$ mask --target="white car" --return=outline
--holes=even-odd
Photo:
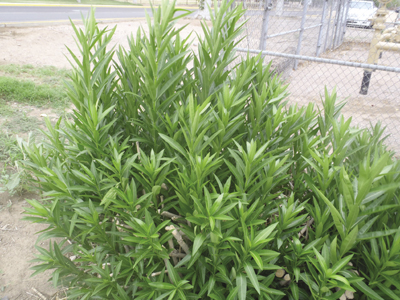
[[[377,8],[372,1],[350,1],[349,6],[346,25],[349,26],[364,27],[371,28],[373,24],[371,20],[374,16],[377,10]]]

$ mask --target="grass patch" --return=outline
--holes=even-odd
[[[29,132],[33,132],[32,136],[38,138],[43,136],[36,130],[44,123],[42,119],[28,115],[30,107],[22,107],[26,105],[47,108],[51,108],[61,112],[69,105],[63,84],[63,80],[67,80],[69,70],[56,68],[51,66],[47,67],[35,67],[31,65],[20,65],[10,64],[10,65],[0,65],[0,164],[5,165],[13,164],[16,160],[20,151],[16,143],[15,135],[25,135]]]
[[[115,5],[136,6],[140,6],[143,4],[135,4],[127,2],[123,2],[108,0],[81,0],[81,3],[79,3],[75,0],[42,0],[38,1],[26,0],[0,0],[0,3],[29,3],[34,4],[32,3],[49,4],[69,4],[78,6],[83,5]]]
[[[46,106],[53,108],[67,107],[67,98],[64,89],[61,85],[37,84],[31,80],[21,80],[12,77],[0,76],[0,98],[4,101],[12,101],[24,104],[34,105],[39,107]]]
[[[12,64],[8,65],[0,65],[0,108],[4,107],[4,101],[10,101],[42,107],[42,106],[46,106],[50,108],[62,109],[66,107],[68,104],[66,100],[66,93],[63,85],[63,81],[68,80],[68,75],[70,71],[66,69],[59,69],[53,66],[41,67],[35,67],[31,65],[19,65]]]
[[[18,193],[22,193],[26,191],[30,190],[29,181],[29,175],[27,172],[20,168],[18,162],[23,160],[24,156],[22,151],[19,147],[18,143],[15,136],[0,131],[0,194],[7,191],[11,195]],[[0,206],[0,211],[6,207],[8,206]]]
[[[22,136],[26,141],[29,132],[30,138],[38,141],[43,140],[44,136],[38,130],[44,123],[42,118],[28,115],[34,107],[46,108],[51,108],[61,114],[64,109],[70,105],[63,85],[63,81],[68,79],[69,70],[65,69],[58,69],[52,66],[46,67],[35,67],[31,65],[20,65],[10,64],[10,65],[0,65],[0,192],[5,191],[13,193],[27,188],[26,180],[27,176],[25,172],[18,168],[18,161],[22,159],[23,155],[17,143],[16,135]]]
[[[15,136],[7,133],[5,132],[0,131],[0,163],[5,165],[6,164],[13,164],[14,162],[23,158],[22,152],[18,146]]]
[[[0,117],[8,117],[14,115],[17,111],[17,109],[9,105],[7,102],[2,99],[0,99]]]
[[[15,76],[32,76],[37,78],[41,78],[45,80],[49,78],[48,77],[57,79],[61,81],[63,79],[67,79],[70,71],[66,69],[59,69],[53,66],[39,67],[35,67],[32,65],[22,65],[10,64],[8,65],[0,65],[0,72],[3,73]]]
[[[44,123],[43,122],[37,118],[28,116],[24,113],[22,115],[18,115],[14,117],[10,118],[7,119],[2,125],[2,126],[4,130],[13,134],[21,134],[29,132],[34,131],[39,128],[39,126]]]

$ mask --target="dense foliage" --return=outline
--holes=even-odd
[[[343,104],[336,104],[336,94],[326,92],[322,112],[312,106],[298,107],[285,102],[286,88],[260,57],[248,57],[237,63],[234,49],[241,29],[240,21],[244,11],[239,7],[231,11],[229,3],[222,3],[220,8],[215,7],[211,29],[204,22],[197,49],[191,50],[191,38],[180,38],[181,28],[174,27],[174,21],[188,13],[176,10],[173,3],[164,2],[148,21],[148,35],[142,29],[129,39],[129,49],[108,49],[114,30],[98,28],[93,13],[85,22],[84,30],[74,27],[80,54],[71,53],[74,69],[67,90],[69,98],[75,107],[72,117],[53,125],[48,121],[47,142],[36,144],[19,141],[26,155],[25,167],[32,173],[32,180],[43,193],[43,201],[31,200],[27,220],[49,225],[38,239],[56,238],[47,250],[38,246],[36,273],[53,268],[53,283],[69,286],[69,298],[89,299],[338,299],[354,293],[355,299],[400,299],[399,163],[381,142],[382,130],[378,124],[369,130],[355,128],[339,114]]]

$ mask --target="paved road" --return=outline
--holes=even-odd
[[[0,24],[9,24],[35,22],[49,22],[54,21],[58,22],[63,21],[68,21],[70,17],[72,20],[81,19],[81,14],[86,16],[90,10],[90,7],[44,7],[10,6],[0,6]],[[137,18],[141,18],[145,17],[145,10],[151,15],[151,8],[128,7],[124,7],[96,7],[96,16],[97,20],[106,19]]]

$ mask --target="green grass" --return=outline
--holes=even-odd
[[[59,69],[53,66],[37,67],[32,66],[34,65],[22,65],[10,64],[8,65],[0,65],[0,73],[4,73],[8,75],[19,76],[32,76],[38,78],[55,78],[60,80],[63,79],[67,79],[68,77],[69,70],[65,69]]]
[[[0,131],[0,193],[7,191],[12,195],[16,193],[22,193],[30,189],[28,182],[29,174],[20,168],[18,162],[24,158],[24,155],[22,151],[19,147],[15,135],[11,135]],[[0,205],[0,211],[5,208],[9,207],[12,203],[10,202],[6,205]]]
[[[39,126],[43,124],[42,120],[36,119],[38,118],[28,116],[25,113],[8,118],[2,125],[2,129],[12,134],[21,134],[29,132],[34,131],[39,128]]]
[[[0,117],[9,117],[13,115],[17,112],[17,109],[13,107],[7,102],[2,99],[0,99]]]
[[[62,113],[64,109],[70,106],[63,85],[63,81],[68,79],[68,70],[64,69],[58,69],[54,67],[35,67],[31,65],[21,65],[10,64],[10,65],[0,65],[0,170],[2,165],[12,165],[19,157],[20,151],[16,144],[15,135],[26,136],[28,132],[32,132],[35,138],[43,138],[37,129],[44,123],[42,118],[32,117],[27,114],[30,107],[51,108],[57,112]]]
[[[66,95],[62,87],[57,87],[46,84],[37,84],[30,80],[21,80],[10,77],[0,76],[0,99],[7,101],[12,101],[24,104],[32,105],[40,107],[45,106],[53,108],[58,108],[61,106],[66,106]]]
[[[18,146],[15,136],[10,134],[6,133],[0,131],[0,164],[12,164],[17,160],[22,159],[22,153]],[[0,165],[0,170],[2,169]]]
[[[65,108],[70,107],[63,85],[63,81],[68,79],[68,75],[69,71],[65,69],[58,69],[54,67],[35,67],[31,65],[0,65],[0,193],[6,190],[12,193],[26,188],[26,175],[18,168],[16,163],[24,157],[18,145],[16,139],[16,135],[22,136],[26,140],[29,132],[32,138],[38,141],[44,138],[43,134],[38,130],[44,123],[42,118],[34,117],[27,114],[32,107],[47,108],[51,108],[61,114]]]
[[[30,0],[0,0],[0,3],[28,3],[35,4],[33,3],[48,4],[70,4],[79,6],[80,5],[126,5],[137,6],[142,4],[135,4],[127,2],[123,2],[108,0],[81,0],[81,3],[79,3],[75,0],[38,0],[34,1]]]
[[[42,107],[45,106],[50,108],[61,109],[65,108],[68,104],[66,100],[66,96],[63,85],[63,81],[68,79],[68,70],[64,69],[58,69],[54,67],[34,67],[31,65],[25,65],[21,66],[12,64],[10,65],[4,65],[0,66],[0,108],[5,107],[5,103],[10,101]],[[10,108],[0,109],[0,115],[10,113]]]

